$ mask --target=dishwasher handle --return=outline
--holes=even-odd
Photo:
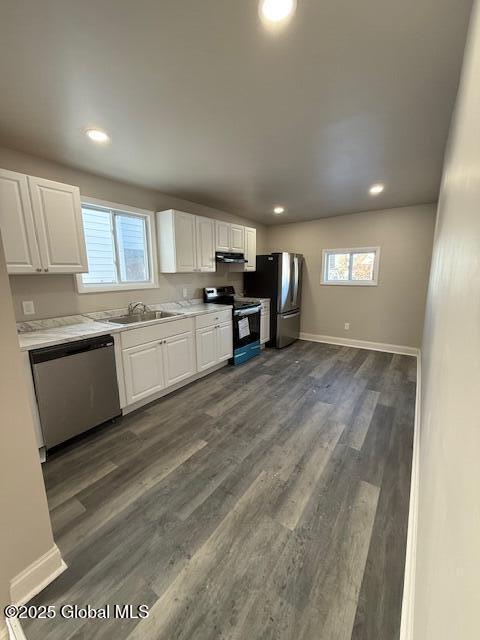
[[[35,364],[65,357],[71,356],[101,348],[112,347],[114,343],[112,335],[102,335],[102,336],[81,340],[30,351],[30,360],[31,364]]]

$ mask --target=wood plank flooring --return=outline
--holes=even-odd
[[[101,428],[50,456],[44,472],[55,538],[70,568],[31,602],[35,604],[68,604],[97,607],[109,604],[148,604],[151,615],[145,620],[37,620],[24,625],[28,640],[103,640],[399,640],[415,405],[416,360],[410,357],[300,341],[283,351],[267,350],[258,358],[238,368],[225,368],[113,424]]]

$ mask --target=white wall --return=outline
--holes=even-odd
[[[379,211],[374,211],[321,219],[309,222],[288,224],[268,228],[267,242],[270,250],[287,250],[301,252],[305,258],[302,294],[302,329],[304,333],[385,343],[416,348],[420,346],[422,332],[436,209],[436,205],[419,205]],[[379,286],[369,287],[321,285],[322,249],[363,247],[381,246]],[[350,331],[343,329],[346,322],[350,324]]]
[[[10,594],[11,580],[38,559],[51,550],[54,544],[45,491],[32,418],[29,407],[26,382],[17,338],[15,322],[4,258],[2,243],[0,239],[0,448],[0,637],[4,625],[2,612],[5,606],[11,603]]]
[[[431,272],[423,346],[423,383],[420,443],[420,479],[414,629],[414,640],[477,640],[480,636],[480,293],[480,11],[477,3],[472,19],[470,36],[443,178]]]

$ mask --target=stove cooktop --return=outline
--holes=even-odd
[[[235,290],[233,286],[225,286],[221,287],[208,287],[204,289],[204,301],[210,303],[233,305],[234,309],[245,309],[260,306],[260,303],[256,300],[246,298],[240,300],[235,298]]]

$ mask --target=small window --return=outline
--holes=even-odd
[[[380,247],[369,247],[367,248],[323,250],[323,259],[322,284],[333,285],[378,285],[378,271],[380,252]]]
[[[156,286],[154,275],[151,236],[151,215],[147,212],[126,211],[85,202],[81,205],[89,272],[77,276],[78,289],[81,293],[125,289],[151,288]]]

